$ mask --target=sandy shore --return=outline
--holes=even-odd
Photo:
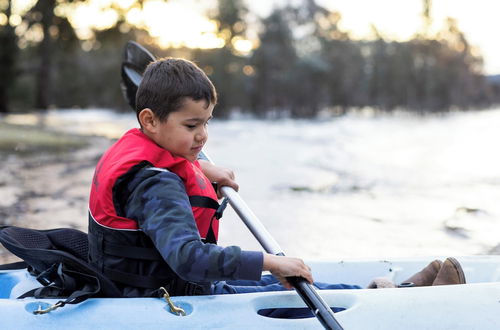
[[[3,151],[0,155],[2,159],[0,163],[0,224],[42,229],[69,227],[87,231],[87,209],[90,184],[94,168],[99,158],[112,141],[102,137],[80,137],[88,141],[88,147],[65,153],[44,152],[24,154]],[[1,246],[0,251],[0,264],[18,260]]]

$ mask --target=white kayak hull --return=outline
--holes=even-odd
[[[257,310],[272,308],[296,308],[305,306],[300,297],[293,291],[281,292],[210,296],[172,297],[174,303],[185,309],[188,316],[178,316],[170,313],[165,300],[154,298],[92,298],[78,305],[68,305],[44,315],[34,315],[33,310],[50,306],[58,300],[25,298],[20,300],[14,298],[37,285],[26,271],[5,271],[0,274],[0,323],[2,329],[139,329],[320,329],[321,325],[315,318],[301,319],[275,319],[259,315]],[[462,264],[468,284],[444,286],[392,289],[326,290],[319,293],[330,306],[346,309],[335,314],[337,321],[346,329],[500,329],[500,256],[456,257]],[[374,260],[345,260],[308,263],[314,271],[315,280],[332,283],[358,284],[364,288],[373,277],[388,277],[397,283],[403,281],[435,258],[412,258],[408,259]]]

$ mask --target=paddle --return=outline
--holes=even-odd
[[[143,75],[144,71],[149,63],[155,61],[155,57],[148,51],[140,45],[130,40],[125,47],[122,65],[122,88],[126,99],[131,107],[135,110],[135,95]],[[224,186],[221,191],[225,198],[229,199],[229,203],[262,246],[268,253],[284,256],[283,252],[278,244],[236,191],[230,187]],[[293,286],[312,312],[326,329],[343,329],[339,323],[337,322],[331,309],[312,286],[304,278],[298,277],[289,277],[287,279]],[[202,151],[199,157],[212,162]]]

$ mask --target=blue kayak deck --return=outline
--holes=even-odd
[[[35,315],[31,312],[40,306],[44,309],[58,300],[28,298],[20,300],[10,298],[20,294],[35,283],[26,271],[0,272],[0,323],[3,329],[74,329],[136,329],[142,327],[146,329],[269,329],[321,329],[320,323],[314,318],[293,320],[268,318],[257,314],[259,309],[304,307],[304,304],[294,291],[216,296],[172,297],[174,303],[185,309],[188,315],[183,317],[170,313],[164,300],[155,298],[138,298],[118,299],[104,298],[90,299],[76,306],[68,305],[44,315]],[[321,291],[321,295],[330,306],[346,309],[335,314],[339,322],[346,330],[351,329],[491,329],[500,328],[500,256],[458,258],[463,265],[469,284],[434,287],[395,289],[330,290]],[[396,281],[401,281],[432,259],[422,259],[370,261],[345,261],[310,263],[318,280],[363,285],[374,275],[391,277]]]

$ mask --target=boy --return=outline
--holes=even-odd
[[[105,153],[97,165],[91,189],[89,208],[89,261],[112,280],[126,297],[158,296],[160,287],[165,287],[171,295],[182,295],[234,293],[291,289],[285,278],[289,276],[301,276],[312,284],[313,280],[310,269],[302,260],[253,251],[243,251],[237,246],[222,247],[215,245],[218,236],[217,199],[211,180],[237,188],[232,172],[196,161],[207,139],[207,127],[217,100],[215,89],[206,75],[194,64],[186,60],[169,58],[156,61],[148,66],[136,95],[137,116],[141,129],[131,129]],[[348,285],[319,285],[323,288],[360,288]],[[275,276],[260,277],[263,270],[269,271]]]
[[[96,168],[91,191],[89,207],[89,261],[115,282],[126,296],[152,296],[164,285],[171,295],[198,294],[212,294],[212,282],[219,280],[260,280],[262,270],[267,270],[279,278],[286,287],[291,288],[284,278],[288,276],[302,276],[312,283],[312,277],[309,267],[300,259],[281,257],[253,251],[243,251],[236,245],[224,248],[215,245],[218,233],[218,220],[213,216],[218,206],[216,194],[209,179],[203,173],[196,158],[207,140],[207,123],[211,119],[216,100],[216,92],[208,77],[193,63],[180,59],[165,59],[152,63],[146,71],[136,96],[137,116],[141,129],[131,129],[105,153]],[[204,162],[203,167],[210,179],[219,179],[220,183],[235,187],[232,172],[214,167]]]

